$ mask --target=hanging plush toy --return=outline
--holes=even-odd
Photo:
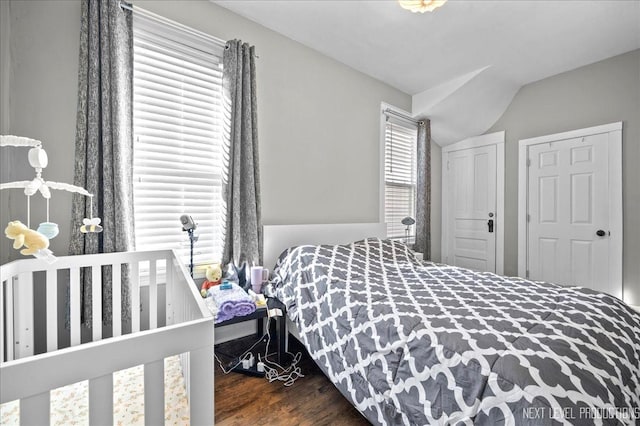
[[[49,240],[57,236],[59,232],[58,224],[50,222],[49,216],[50,208],[51,189],[60,190],[76,193],[92,198],[94,196],[83,188],[65,183],[46,181],[42,178],[42,171],[48,166],[48,157],[40,141],[24,137],[0,135],[0,146],[32,147],[27,154],[30,165],[35,169],[36,177],[30,181],[19,181],[0,184],[0,190],[14,188],[24,188],[24,193],[27,198],[27,225],[23,224],[19,221],[10,222],[5,230],[7,237],[15,240],[14,248],[18,249],[24,245],[26,249],[21,250],[22,255],[33,255],[50,261],[55,258],[50,250],[48,250]],[[30,198],[38,192],[46,199],[46,222],[40,223],[36,232],[30,229],[31,207]],[[100,219],[91,217],[83,219],[87,230],[80,230],[84,232],[101,232]],[[92,216],[92,203],[89,202],[90,216]]]
[[[100,225],[101,221],[101,219],[96,217],[96,218],[89,219],[87,218],[83,219],[83,224],[80,228],[81,233],[99,233],[103,231],[103,227]]]
[[[13,249],[19,249],[23,247],[26,247],[19,252],[24,255],[33,255],[39,258],[47,259],[52,256],[52,252],[48,250],[49,244],[49,239],[45,236],[38,232],[30,229],[19,221],[11,221],[5,229],[5,235],[10,239],[14,240]]]

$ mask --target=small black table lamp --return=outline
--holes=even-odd
[[[415,220],[411,217],[407,216],[401,220],[401,223],[406,226],[405,231],[405,243],[408,244],[409,242],[410,230],[410,226],[414,225],[415,224]]]

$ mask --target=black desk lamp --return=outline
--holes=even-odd
[[[402,224],[406,226],[405,231],[405,243],[409,245],[410,227],[411,226],[415,224],[415,220],[411,217],[406,217],[401,220]]]

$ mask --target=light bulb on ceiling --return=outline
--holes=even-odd
[[[418,12],[423,13],[428,11],[430,12],[441,6],[446,3],[447,0],[398,0],[398,2],[402,8],[409,10],[415,13]]]

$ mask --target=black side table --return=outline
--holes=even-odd
[[[256,340],[262,337],[264,332],[264,319],[268,317],[268,311],[272,309],[280,309],[283,315],[275,317],[275,332],[267,330],[271,337],[276,343],[276,348],[277,362],[281,365],[286,350],[285,346],[286,340],[286,310],[284,305],[278,300],[274,298],[267,298],[267,307],[259,307],[252,313],[248,315],[235,317],[225,321],[215,324],[215,328],[218,328],[247,321],[257,320]],[[240,364],[233,369],[233,371],[250,375],[264,377],[264,372],[258,372],[255,365],[248,369],[244,369]]]

